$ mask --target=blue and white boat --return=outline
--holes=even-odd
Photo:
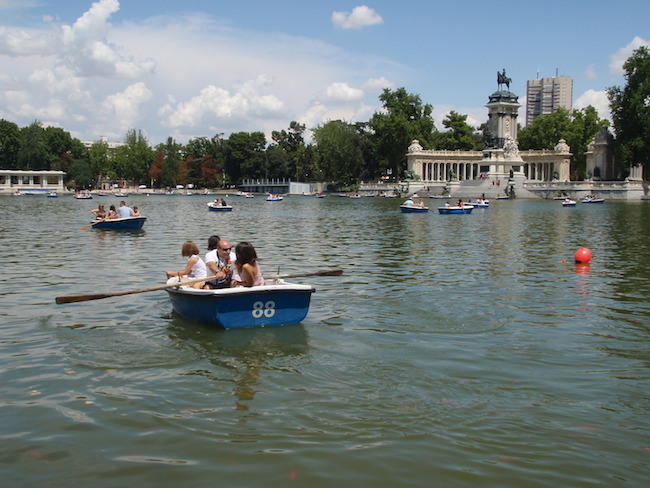
[[[208,202],[207,205],[210,211],[224,212],[228,211],[232,211],[233,207],[230,205],[224,205],[221,203],[212,202]]]
[[[399,206],[402,213],[424,213],[428,212],[429,208],[424,206],[412,205],[406,205],[404,204]]]
[[[470,214],[474,208],[474,206],[468,205],[464,205],[462,206],[451,206],[439,207],[438,210],[440,214]]]
[[[566,198],[566,199],[562,201],[562,206],[567,207],[575,207],[576,205],[576,201]]]
[[[103,219],[92,223],[92,228],[100,230],[137,230],[142,229],[147,217],[139,217],[132,217],[113,219]]]
[[[582,203],[586,203],[595,204],[604,203],[604,199],[602,198],[596,198],[596,197],[592,195],[588,195],[584,197],[583,196]]]
[[[288,283],[280,279],[275,279],[262,286],[218,289],[196,289],[185,286],[167,288],[174,311],[185,319],[221,327],[225,329],[234,329],[281,326],[299,323],[305,318],[309,310],[311,295],[315,290],[312,286]]]

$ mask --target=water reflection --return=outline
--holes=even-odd
[[[191,347],[201,357],[208,360],[218,368],[214,371],[198,370],[189,371],[185,374],[205,376],[213,380],[222,381],[224,375],[234,381],[233,394],[237,399],[235,410],[247,411],[259,390],[261,377],[265,370],[284,370],[296,368],[295,359],[305,355],[309,350],[307,332],[302,324],[280,327],[226,331],[192,324],[173,314],[169,327],[169,338],[185,347]]]

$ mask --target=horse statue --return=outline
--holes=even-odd
[[[498,87],[499,91],[501,89],[503,84],[505,84],[509,92],[509,87],[511,80],[512,79],[506,76],[506,71],[504,68],[502,72],[497,72],[497,79]]]

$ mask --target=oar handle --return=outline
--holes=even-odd
[[[215,275],[203,278],[199,278],[171,283],[150,288],[106,294],[90,294],[66,296],[56,297],[55,300],[57,304],[73,303],[78,302],[94,300],[118,296],[121,296],[155,291],[182,286],[199,282],[216,280],[219,277]]]

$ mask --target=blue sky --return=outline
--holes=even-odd
[[[36,119],[46,125],[62,127],[83,140],[96,140],[102,135],[119,142],[130,128],[142,130],[153,146],[171,137],[184,144],[189,138],[244,131],[263,131],[269,140],[271,131],[285,129],[295,119],[310,128],[329,120],[366,121],[381,107],[378,97],[383,88],[404,88],[433,106],[437,129],[443,129],[441,121],[451,109],[466,115],[474,127],[486,121],[488,96],[497,89],[496,72],[504,69],[513,81],[510,88],[525,105],[526,80],[558,74],[574,78],[573,107],[595,106],[602,117],[609,117],[605,90],[611,85],[623,86],[622,63],[638,46],[650,44],[650,2],[646,0],[597,1],[549,0],[543,2],[454,0],[352,1],[243,0],[239,2],[214,0],[97,0],[0,0],[0,117],[25,127]],[[524,105],[519,120],[525,124]]]

